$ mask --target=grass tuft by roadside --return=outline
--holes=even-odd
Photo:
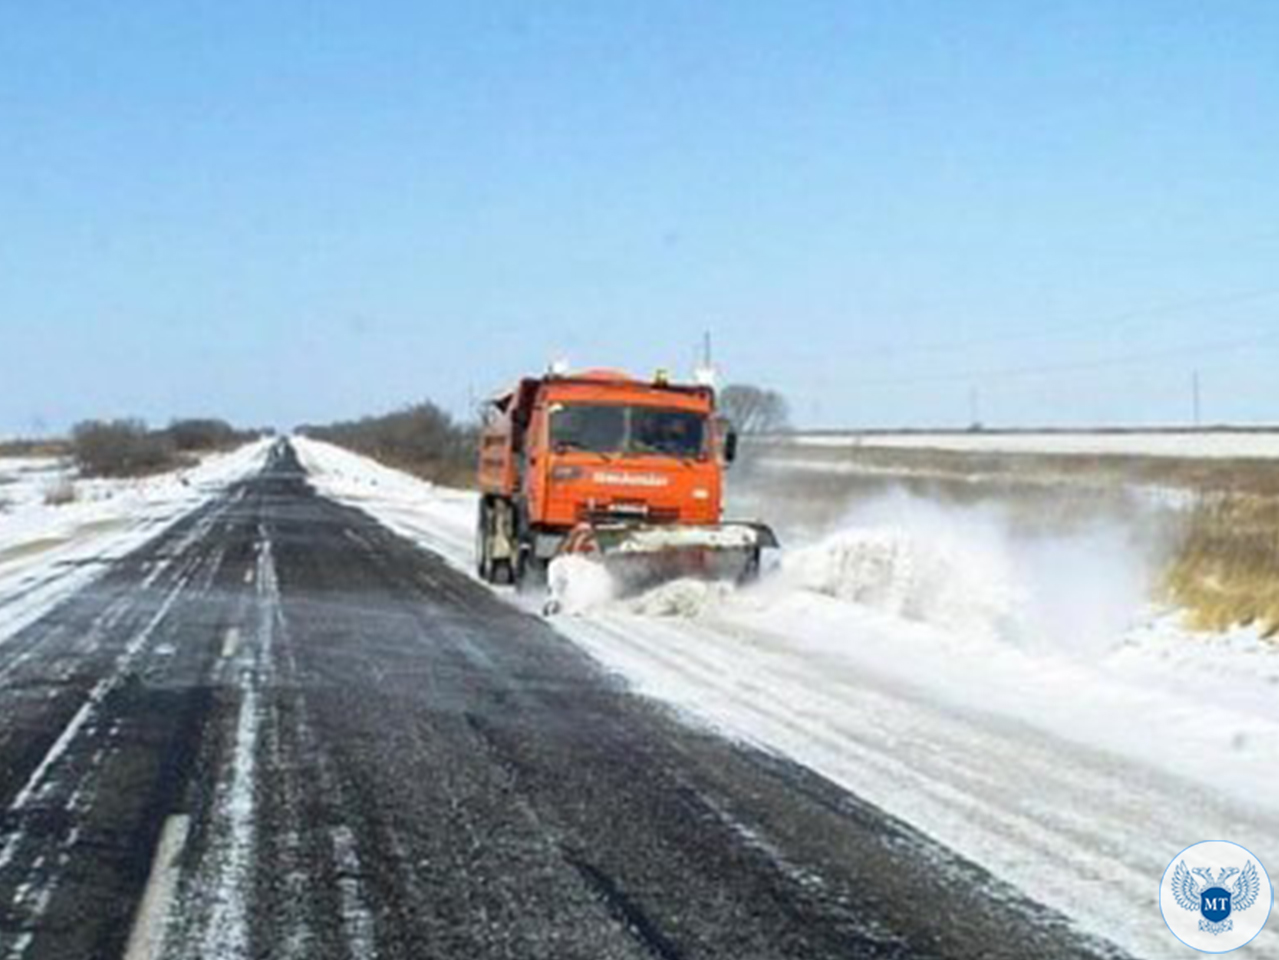
[[[1246,495],[1210,494],[1203,497],[1186,518],[1184,529],[1163,580],[1166,598],[1185,610],[1191,627],[1215,633],[1236,626],[1255,626],[1262,635],[1272,639],[1279,635],[1279,498]]]

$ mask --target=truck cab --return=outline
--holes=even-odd
[[[715,417],[713,388],[706,385],[674,385],[661,375],[646,382],[612,370],[594,370],[576,374],[526,378],[488,403],[481,435],[479,481],[482,498],[477,533],[477,560],[481,577],[503,583],[543,567],[576,531],[611,530],[628,526],[710,527],[720,523],[723,499],[723,469],[735,446],[727,426]]]

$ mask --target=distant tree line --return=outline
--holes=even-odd
[[[431,401],[423,401],[390,413],[323,425],[308,425],[298,428],[305,435],[339,445],[387,464],[439,483],[464,486],[473,484],[477,452],[477,432],[474,426],[460,423]]]
[[[0,456],[7,457],[62,457],[70,454],[70,445],[68,441],[62,438],[53,437],[45,438],[20,438],[0,440]]]
[[[98,477],[136,476],[173,469],[195,462],[196,454],[234,448],[261,435],[263,431],[238,429],[223,420],[208,418],[177,419],[164,428],[152,429],[141,419],[84,420],[73,428],[71,439],[71,453],[81,476]]]

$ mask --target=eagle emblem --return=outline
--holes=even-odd
[[[1172,882],[1172,892],[1177,905],[1186,910],[1200,913],[1199,930],[1216,935],[1233,929],[1232,913],[1243,912],[1252,907],[1259,895],[1261,884],[1255,864],[1250,860],[1243,870],[1233,867],[1226,867],[1219,870],[1215,878],[1210,868],[1199,867],[1187,869],[1184,860],[1177,865]]]

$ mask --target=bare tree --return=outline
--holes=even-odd
[[[189,418],[172,420],[166,431],[175,448],[180,451],[193,451],[223,449],[232,447],[247,440],[249,435],[238,431],[227,422],[214,418]]]
[[[750,384],[730,384],[723,388],[718,395],[718,410],[731,421],[739,432],[746,434],[770,433],[784,431],[790,428],[789,404],[779,392]]]

